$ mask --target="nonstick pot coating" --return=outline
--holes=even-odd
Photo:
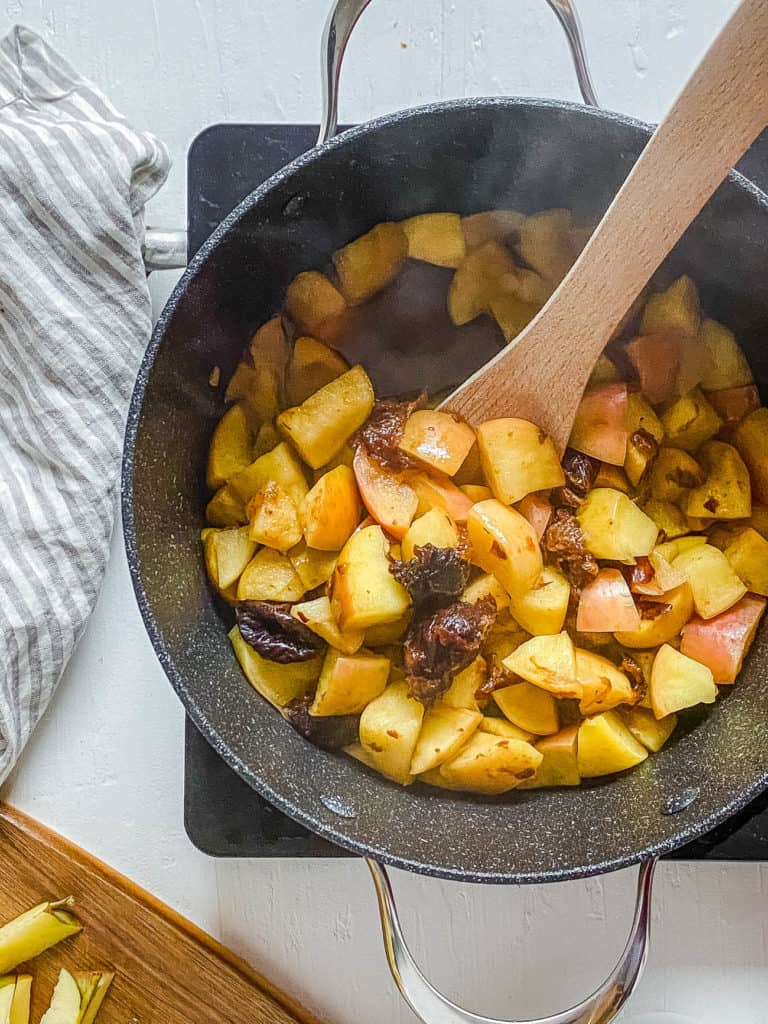
[[[424,873],[465,880],[517,882],[567,878],[603,872],[679,846],[709,829],[754,797],[768,782],[768,644],[764,625],[737,685],[711,711],[691,710],[670,745],[632,772],[602,784],[571,790],[531,791],[490,799],[392,784],[344,756],[325,753],[306,742],[250,687],[237,666],[226,635],[227,612],[214,601],[205,580],[198,534],[203,524],[205,451],[223,399],[207,385],[211,367],[219,364],[226,380],[252,330],[279,309],[286,285],[298,271],[326,265],[330,252],[378,222],[441,209],[467,213],[506,205],[528,211],[563,205],[583,217],[603,212],[647,139],[648,127],[625,118],[564,103],[506,99],[448,102],[390,116],[360,127],[292,163],[249,196],[206,243],[181,280],[158,323],[139,376],[129,417],[124,465],[123,508],[129,563],[143,618],[162,665],[195,724],[230,765],[273,804],[306,826],[349,849]],[[768,358],[764,340],[768,317],[768,209],[764,195],[737,175],[731,175],[684,238],[670,263],[689,272],[701,287],[707,313],[731,325],[748,354],[765,401],[768,388]],[[626,259],[632,259],[632,238],[626,238]]]

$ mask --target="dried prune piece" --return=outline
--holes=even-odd
[[[290,702],[284,709],[285,716],[296,731],[315,745],[328,751],[337,751],[356,741],[359,735],[359,715],[329,716],[312,716],[309,710],[314,698],[312,693]]]
[[[474,693],[477,700],[483,700],[488,697],[495,691],[520,682],[520,678],[515,674],[506,669],[499,663],[495,657],[491,656],[488,671],[484,680]]]
[[[597,561],[587,550],[579,522],[571,510],[562,507],[556,509],[545,531],[542,541],[543,548],[574,588],[580,589],[598,574],[599,568]]]
[[[666,602],[641,596],[635,597],[635,603],[642,620],[654,620],[663,614],[672,610],[672,605]]]
[[[284,664],[306,661],[314,657],[323,646],[322,639],[290,615],[290,602],[240,601],[235,609],[237,623],[244,640],[263,657],[269,660]]]
[[[356,433],[351,440],[353,447],[362,446],[368,455],[382,466],[397,471],[418,465],[418,462],[399,448],[399,442],[402,436],[406,421],[412,412],[422,401],[409,402],[392,399],[376,400],[368,419]]]
[[[416,612],[431,611],[455,602],[466,586],[470,570],[469,564],[455,548],[442,548],[429,544],[414,548],[414,557],[407,561],[392,559],[389,567],[391,573],[399,583],[406,588],[411,596]]]
[[[653,566],[647,556],[637,556],[634,565],[630,566],[620,566],[630,589],[634,591],[636,587],[648,584],[654,579],[655,573]]]
[[[483,642],[495,619],[497,610],[495,600],[489,596],[473,604],[459,601],[439,610],[428,617],[414,622],[406,635],[404,646],[404,665],[410,693],[424,701],[432,700],[449,687],[453,675],[470,664],[479,653]]]
[[[626,653],[623,653],[621,662],[618,668],[628,677],[633,692],[638,695],[638,699],[642,699],[646,692],[647,686],[646,679],[640,666],[635,659]]]

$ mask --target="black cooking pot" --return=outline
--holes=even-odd
[[[238,667],[227,638],[228,615],[207,588],[199,537],[205,501],[204,459],[213,428],[222,413],[222,391],[209,388],[210,370],[219,365],[226,380],[253,330],[280,309],[287,283],[301,270],[324,267],[333,251],[378,223],[428,211],[473,212],[501,206],[531,211],[563,205],[582,218],[599,216],[609,204],[647,140],[650,128],[630,118],[565,102],[523,99],[476,99],[445,102],[389,115],[351,130],[302,156],[258,188],[222,223],[192,261],[160,317],[139,375],[129,417],[124,458],[123,510],[130,569],[145,625],[162,664],[193,722],[230,766],[277,808],[331,841],[382,862],[445,878],[494,882],[529,882],[582,877],[653,858],[699,836],[745,805],[768,784],[768,633],[763,626],[736,686],[713,709],[686,712],[670,744],[639,767],[617,778],[577,789],[515,792],[501,798],[482,798],[415,786],[402,789],[344,756],[326,753],[305,741],[251,688]],[[764,401],[768,398],[768,245],[768,200],[753,184],[733,172],[669,258],[673,269],[688,271],[700,287],[707,313],[732,327],[749,358]],[[354,18],[335,40],[332,23],[328,43],[340,52]],[[386,903],[386,883],[379,875],[379,896]],[[626,239],[627,258],[632,259],[632,238]],[[415,383],[403,376],[403,391]]]

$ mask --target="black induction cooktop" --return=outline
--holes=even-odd
[[[333,857],[350,855],[287,818],[259,796],[219,757],[188,719],[185,748],[185,827],[193,844],[211,856],[262,857]],[[245,125],[231,124],[208,127],[192,144],[188,158],[188,222],[190,258],[225,217],[257,185],[314,144],[318,128],[308,125]],[[748,861],[768,860],[768,792],[722,826],[673,854],[673,858]],[[739,166],[741,171],[768,192],[768,134],[766,130]]]

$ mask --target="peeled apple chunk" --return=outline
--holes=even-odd
[[[70,909],[74,904],[74,900],[70,898],[64,900],[41,903],[0,927],[0,975],[6,974],[13,970],[17,965],[31,960],[64,939],[81,931],[83,927]]]
[[[734,571],[725,555],[715,547],[705,543],[705,545],[689,549],[676,557],[672,564],[674,569],[684,572],[689,582],[697,614],[704,619],[712,618],[731,607],[745,595],[747,589]]]
[[[410,767],[420,732],[425,709],[421,702],[409,696],[406,682],[398,681],[391,684],[362,711],[359,729],[360,743],[376,769],[394,781],[404,785],[412,781]]]
[[[693,614],[694,604],[691,586],[687,582],[656,599],[648,598],[649,601],[658,600],[660,604],[670,605],[669,609],[654,617],[642,619],[638,630],[616,632],[615,637],[620,645],[634,649],[648,649],[673,640]]]
[[[555,636],[535,636],[522,644],[502,661],[504,668],[559,698],[580,698],[583,690],[577,679],[576,662],[573,644],[569,635],[565,630]]]
[[[682,396],[662,414],[661,421],[664,427],[667,445],[692,452],[696,451],[703,443],[718,433],[722,426],[722,420],[697,386]]]
[[[691,619],[682,629],[681,653],[705,665],[710,669],[717,684],[734,684],[742,666],[743,660],[751,645],[766,607],[766,599],[748,594],[726,611],[708,620],[697,618]]]
[[[700,703],[714,703],[718,694],[712,672],[708,667],[665,644],[659,650],[653,663],[649,690],[652,709],[657,719],[662,719],[671,714]]]
[[[257,692],[277,708],[281,708],[293,700],[303,696],[307,690],[318,679],[323,659],[319,656],[306,661],[289,664],[281,664],[263,657],[243,639],[237,626],[229,632],[229,638],[244,675]]]
[[[466,522],[474,560],[483,570],[494,575],[509,594],[518,594],[532,587],[540,576],[543,568],[542,554],[536,534],[528,521],[520,514],[495,499],[490,499],[473,505],[468,512]]]
[[[226,412],[217,425],[214,431],[209,451],[207,469],[207,484],[209,488],[216,489],[224,485],[229,477],[249,465],[252,460],[252,436],[245,409],[241,404],[235,404]]]
[[[535,635],[557,634],[562,630],[568,608],[570,597],[570,586],[566,578],[556,569],[545,565],[539,578],[530,590],[509,597],[510,610],[515,620],[525,631]]]
[[[411,775],[417,775],[436,767],[456,754],[478,727],[482,719],[481,712],[437,705],[426,710],[410,768]]]
[[[305,540],[310,547],[326,551],[340,550],[359,523],[361,512],[361,503],[355,476],[349,467],[340,465],[321,476],[305,497],[299,509],[299,516]]]
[[[288,286],[284,303],[286,313],[300,331],[312,336],[328,341],[336,335],[347,310],[347,305],[345,299],[325,275],[315,271],[307,271],[297,275]]]
[[[723,389],[740,387],[752,384],[753,378],[751,370],[744,354],[731,331],[723,325],[713,320],[703,320],[699,334],[699,342],[706,351],[708,356],[705,372],[701,381],[701,387],[709,392]]]
[[[439,548],[455,548],[458,543],[458,533],[455,525],[447,514],[440,509],[434,508],[414,520],[403,538],[402,545],[402,556],[405,561],[413,559],[416,548],[429,544]]]
[[[608,488],[594,488],[589,493],[577,513],[587,550],[597,558],[606,559],[630,563],[638,556],[648,556],[653,549],[658,535],[658,526],[628,496],[617,490]]]
[[[733,569],[749,591],[759,595],[768,596],[768,541],[752,527],[748,527],[738,533],[725,549],[724,554]]]
[[[677,717],[674,713],[668,715],[661,719],[657,719],[652,710],[642,707],[623,709],[622,714],[625,723],[631,734],[651,752],[658,752],[667,741],[677,725]]]
[[[620,704],[633,704],[637,702],[637,697],[627,676],[622,672],[609,660],[593,652],[576,648],[575,654],[577,679],[582,689],[580,708],[582,714],[589,715],[610,709]]]
[[[441,764],[440,775],[449,786],[456,786],[468,791],[486,794],[500,794],[517,787],[525,780],[533,777],[543,757],[530,743],[510,738],[501,738],[488,733],[477,731],[455,757]]]
[[[586,778],[597,777],[623,771],[640,763],[648,757],[648,750],[634,738],[617,711],[610,710],[584,720],[579,727],[578,740],[578,769],[580,776]]]
[[[733,441],[749,470],[755,500],[764,504],[768,504],[768,408],[762,407],[753,411],[740,422],[735,429]]]
[[[277,427],[311,468],[317,469],[327,464],[340,450],[349,438],[365,421],[373,408],[374,394],[370,380],[362,367],[358,364],[314,393],[300,405],[287,409],[277,417]]]
[[[360,713],[370,702],[382,693],[388,681],[390,670],[390,659],[364,649],[348,655],[330,647],[326,653],[313,702],[309,710],[310,715],[324,717]]]
[[[452,477],[458,471],[475,442],[475,434],[470,426],[448,413],[434,410],[417,410],[408,417],[397,447],[421,461],[428,467]]]
[[[511,418],[502,418],[484,422],[477,429],[477,439],[483,473],[496,498],[503,504],[510,505],[519,501],[531,492],[547,490],[564,484],[564,474],[553,442],[540,428],[527,420]]]
[[[452,213],[428,213],[414,216],[401,223],[407,239],[407,255],[411,258],[446,267],[457,267],[464,257],[466,249],[460,214]]]
[[[342,632],[364,630],[372,626],[395,622],[403,617],[410,607],[410,599],[406,590],[391,574],[389,568],[389,542],[379,526],[370,526],[353,533],[340,553],[332,583],[331,599],[333,610]]]
[[[350,305],[358,305],[383,288],[396,274],[402,261],[408,253],[408,240],[401,224],[383,221],[333,254],[333,260],[342,293]]]
[[[308,336],[296,338],[287,368],[285,386],[287,406],[298,406],[313,393],[347,371],[349,367],[345,360],[326,344]]]
[[[696,455],[706,474],[704,482],[688,492],[686,511],[688,515],[708,519],[730,520],[750,517],[752,511],[750,474],[737,450],[732,445],[713,440],[703,445]]]
[[[353,654],[363,645],[364,635],[362,631],[342,633],[333,614],[330,601],[327,596],[322,596],[313,600],[293,605],[291,609],[291,615],[323,639],[332,647],[346,654]]]
[[[626,384],[618,383],[603,386],[585,393],[578,408],[572,429],[569,446],[579,451],[612,465],[623,466],[627,455],[628,429],[628,390]]]
[[[494,691],[492,695],[495,703],[508,720],[514,725],[535,735],[543,736],[558,733],[560,726],[556,701],[552,694],[527,682],[520,682]]]

